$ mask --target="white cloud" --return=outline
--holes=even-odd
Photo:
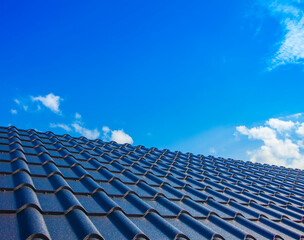
[[[126,143],[133,144],[133,140],[131,136],[125,133],[123,129],[119,130],[112,130],[108,127],[107,126],[103,126],[102,130],[103,132],[103,140],[106,141],[114,141],[120,144],[122,144]]]
[[[76,119],[80,119],[82,116],[78,113],[76,111],[75,117]]]
[[[121,130],[116,130],[112,131],[111,140],[116,142],[120,144],[122,144],[126,143],[133,144],[133,139],[127,134],[123,131],[123,129]]]
[[[50,123],[50,127],[55,128],[61,128],[69,132],[72,130],[68,125],[64,124],[58,124]]]
[[[278,66],[288,64],[304,64],[304,16],[303,5],[301,5],[296,1],[292,1],[276,0],[267,5],[267,6],[273,16],[275,16],[280,22],[282,29],[284,35],[282,40],[279,43],[279,48],[275,54],[271,61],[271,65],[268,70],[271,70]]]
[[[270,119],[265,123],[268,125],[272,128],[276,129],[277,131],[278,129],[278,132],[282,133],[282,132],[291,130],[295,125],[295,123],[290,120],[288,121],[284,121],[276,118],[272,118]]]
[[[259,162],[277,165],[282,165],[287,167],[300,168],[304,168],[304,158],[303,139],[298,137],[304,137],[304,123],[294,122],[290,120],[286,121],[279,119],[271,118],[262,126],[260,126],[249,128],[245,126],[240,126],[236,127],[236,130],[243,135],[248,136],[248,139],[253,139],[258,140],[263,142],[260,147],[253,150],[247,152],[250,157],[250,161]],[[284,132],[289,131],[289,134],[281,134]]]
[[[300,154],[298,145],[294,143],[289,139],[277,139],[275,138],[268,142],[264,142],[264,145],[260,149],[254,150],[251,154],[251,160],[255,162],[260,162],[277,165],[281,165],[289,167],[293,167],[304,168],[304,157]]]
[[[97,139],[100,135],[100,131],[99,133],[98,129],[92,129],[94,130],[87,129],[83,127],[79,124],[78,123],[74,123],[73,125],[72,123],[73,129],[74,127],[75,132],[79,133],[85,137],[89,139]]]
[[[244,135],[248,135],[248,138],[251,139],[263,140],[272,139],[276,137],[276,134],[274,130],[268,127],[264,127],[262,126],[258,127],[254,127],[250,129],[244,126],[240,126],[236,128],[237,131]]]
[[[13,114],[17,114],[18,113],[16,109],[11,109],[11,113]]]
[[[296,130],[296,132],[299,136],[304,137],[304,123],[300,124],[299,126]]]
[[[297,119],[302,116],[302,113],[295,113],[297,114],[293,114],[286,117],[287,118],[293,118]]]
[[[104,133],[106,133],[110,132],[110,128],[106,126],[103,126],[102,131],[104,131]]]
[[[20,105],[20,101],[18,99],[14,99],[14,102],[19,105]]]
[[[60,113],[59,107],[60,103],[60,100],[64,100],[58,96],[55,96],[52,92],[44,97],[40,96],[36,97],[32,97],[33,102],[34,101],[38,101],[41,102],[41,103],[52,111],[56,113]]]

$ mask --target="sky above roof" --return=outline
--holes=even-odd
[[[304,9],[303,1],[278,1],[168,1],[162,2],[148,1],[51,1],[1,1],[0,6],[0,19],[1,35],[0,42],[1,126],[14,125],[22,129],[32,128],[44,132],[50,130],[58,134],[83,135],[88,137],[182,151],[249,160],[302,168],[304,160],[303,147],[304,126],[303,109]]]

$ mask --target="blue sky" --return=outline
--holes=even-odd
[[[0,6],[0,19],[1,35],[0,42],[1,126],[14,125],[22,129],[34,128],[40,131],[52,131],[59,134],[68,133],[73,136],[83,135],[111,140],[131,142],[136,145],[141,145],[248,160],[273,163],[297,167],[302,160],[301,129],[302,115],[290,116],[303,112],[304,4],[300,1],[279,1],[161,1],[91,1],[87,2],[79,1],[1,1]],[[275,131],[271,142],[256,131]],[[290,126],[280,132],[276,124]],[[271,118],[282,122],[275,122],[268,123]],[[287,149],[284,153],[278,152],[282,147]],[[285,156],[291,153],[292,158]]]

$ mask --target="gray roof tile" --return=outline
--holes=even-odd
[[[126,144],[121,145],[114,142],[93,141],[85,138],[74,138],[68,135],[58,136],[51,132],[41,133],[34,130],[20,130],[14,127],[0,128],[0,239],[86,239],[90,238],[101,239],[281,239],[304,239],[304,171],[300,170],[230,159],[176,152]]]

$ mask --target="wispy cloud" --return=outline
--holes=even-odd
[[[303,4],[298,1],[274,0],[276,1],[264,2],[262,3],[269,9],[272,16],[276,17],[279,21],[281,25],[283,33],[283,37],[278,43],[279,47],[277,51],[271,60],[269,70],[271,70],[281,65],[290,64],[304,64],[304,17]]]
[[[81,119],[82,116],[78,113],[76,111],[75,116],[76,119]]]
[[[71,127],[70,127],[66,124],[60,124],[50,123],[50,127],[53,128],[61,128],[68,132],[72,131]]]
[[[14,99],[14,102],[19,105],[20,105],[20,101],[18,99]]]
[[[77,111],[75,114],[74,124],[73,122],[71,125],[71,126],[74,130],[76,132],[89,139],[95,139],[99,138],[100,134],[100,132],[97,128],[93,129],[89,129],[84,127],[84,122],[83,124],[81,113],[80,115]]]
[[[277,119],[279,118],[272,118],[267,121],[262,125],[250,128],[244,126],[240,126],[236,127],[237,132],[248,137],[248,139],[261,141],[262,143],[259,147],[246,153],[250,156],[250,161],[279,165],[296,168],[304,168],[304,146],[303,142],[304,132],[304,119],[298,119],[299,114],[295,115],[294,119],[290,120],[290,116],[288,117]]]
[[[100,133],[97,128],[96,128],[92,130],[85,128],[78,123],[73,123],[72,125],[75,131],[75,132],[79,133],[89,139],[97,139],[100,135]]]
[[[48,108],[55,113],[60,114],[61,112],[59,108],[60,102],[60,101],[64,100],[59,96],[55,96],[52,92],[44,97],[43,96],[33,97],[32,98],[33,101],[37,101],[41,102],[44,106]]]
[[[302,116],[303,116],[303,113],[295,113],[297,114],[293,114],[286,117],[287,118],[292,118],[297,119]]]
[[[24,110],[25,111],[29,110],[28,109],[28,105],[26,105],[20,100],[16,98],[15,100],[14,98],[14,101],[19,107],[20,108]]]
[[[125,133],[123,129],[119,130],[111,130],[109,127],[105,126],[102,128],[103,132],[103,140],[106,141],[114,141],[120,144],[129,143],[129,144],[133,144],[133,140],[131,136]]]
[[[11,109],[11,113],[13,114],[17,114],[18,113],[16,109]]]

